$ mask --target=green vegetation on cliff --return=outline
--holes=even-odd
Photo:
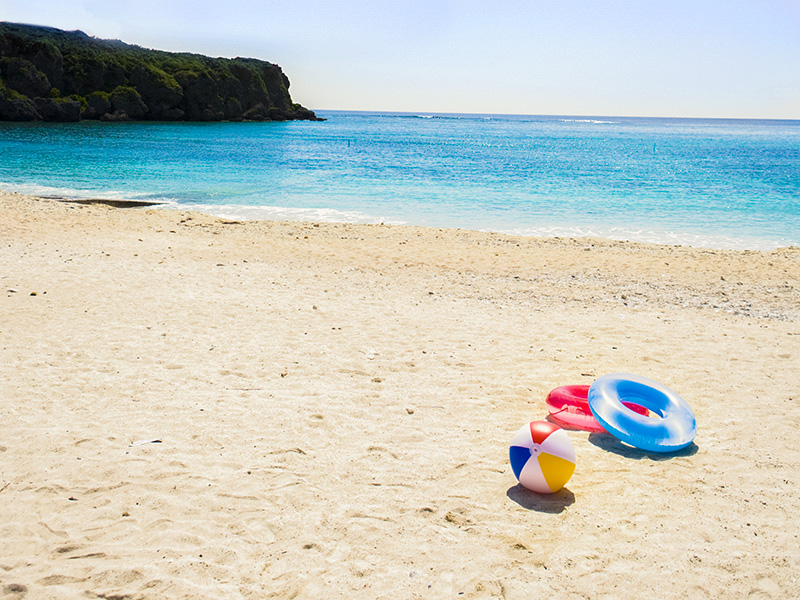
[[[78,121],[82,119],[118,120],[259,121],[304,119],[317,120],[313,112],[293,102],[288,91],[289,81],[279,66],[265,61],[246,58],[224,59],[186,53],[175,53],[152,50],[114,40],[103,40],[91,37],[80,31],[67,32],[53,28],[0,22],[0,120],[23,121]]]

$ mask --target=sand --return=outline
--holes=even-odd
[[[226,221],[192,212],[73,204],[0,192],[0,598],[214,599],[259,598],[800,598],[800,248],[753,253],[587,239],[535,239],[476,232],[390,226]],[[623,371],[651,377],[680,393],[696,412],[699,433],[692,447],[674,454],[647,454],[608,436],[570,430],[578,467],[565,489],[548,497],[520,488],[508,463],[508,444],[520,425],[547,417],[544,398],[555,386],[590,383],[601,374]]]

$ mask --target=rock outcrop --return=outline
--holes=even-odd
[[[140,120],[175,121],[243,121],[319,120],[313,112],[293,102],[289,93],[289,80],[278,65],[251,58],[224,59],[185,53],[172,53],[147,49],[117,41],[93,38],[80,31],[68,32],[52,28],[0,22],[0,121],[78,121],[82,119],[95,119],[107,121]]]

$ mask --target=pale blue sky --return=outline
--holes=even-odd
[[[251,56],[280,64],[291,80],[292,99],[312,109],[330,109],[531,114],[764,118],[800,119],[800,0],[509,0],[505,2],[438,0],[261,0],[0,0],[0,20],[48,25],[64,29],[80,29],[92,35],[165,50],[194,52],[218,56]]]

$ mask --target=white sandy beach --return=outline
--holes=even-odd
[[[764,252],[721,251],[583,239],[532,239],[465,231],[386,226],[226,221],[195,213],[73,204],[0,192],[0,597],[33,599],[440,598],[572,599],[799,598],[800,589],[800,247]],[[523,423],[546,418],[545,395],[557,385],[588,384],[602,374],[622,371],[652,377],[682,394],[697,414],[698,434],[693,446],[672,456],[640,452],[607,435],[570,431],[578,468],[564,490],[549,497],[519,487],[508,462],[508,443]]]

